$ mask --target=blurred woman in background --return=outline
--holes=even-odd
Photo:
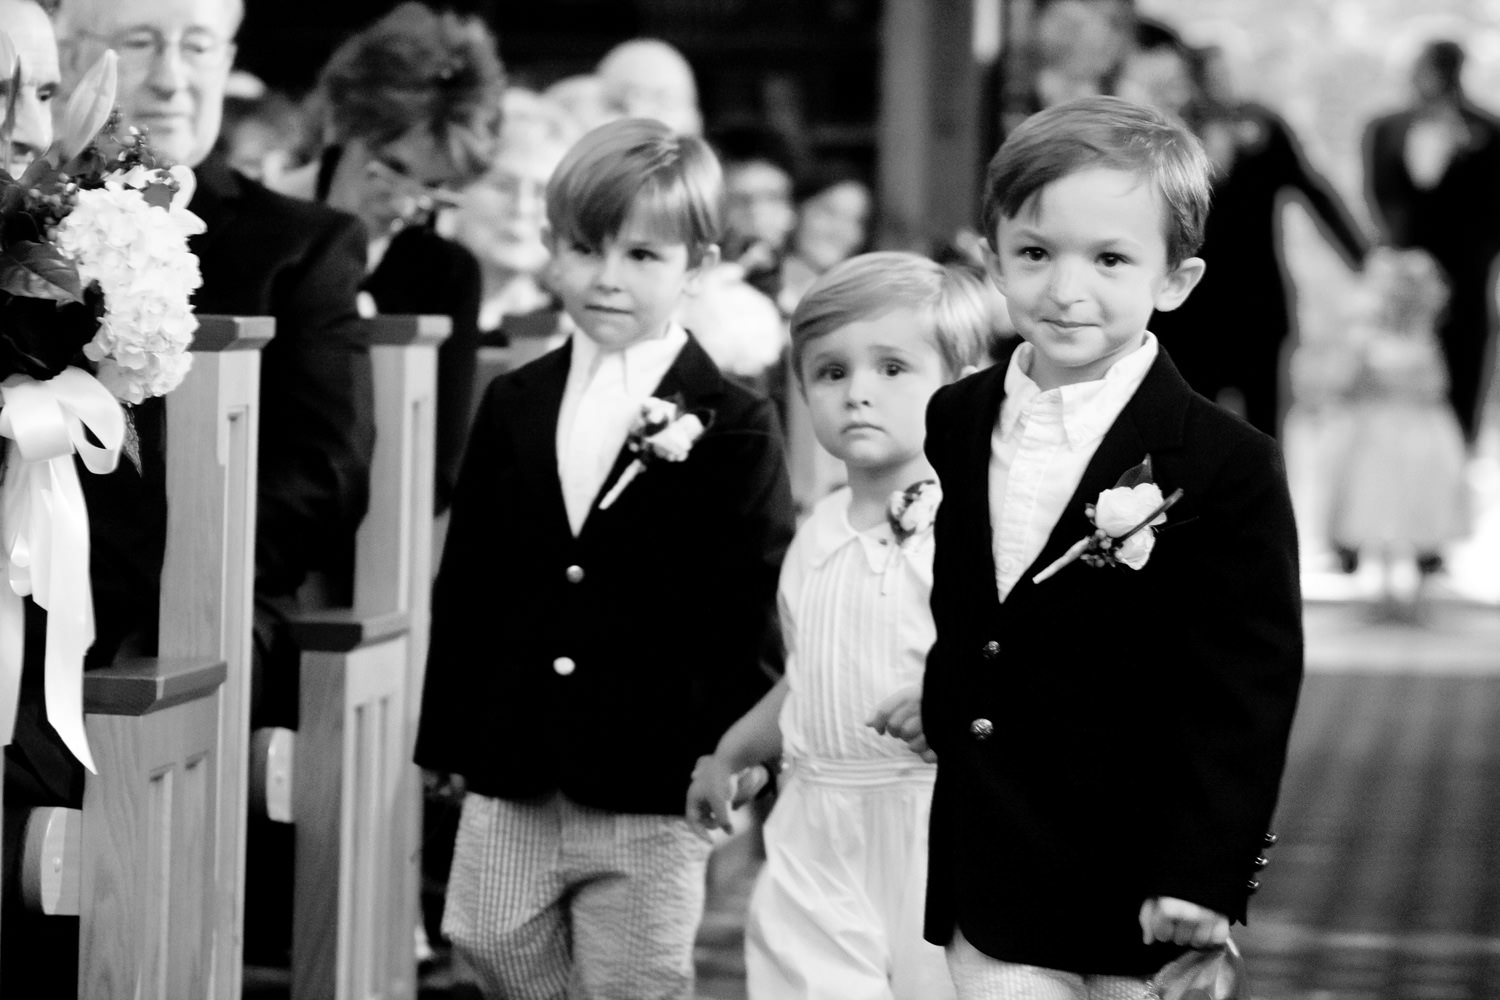
[[[420,3],[407,1],[339,46],[321,73],[311,106],[324,146],[306,168],[286,174],[276,186],[283,192],[320,201],[360,217],[370,237],[365,306],[371,313],[448,315],[453,330],[439,350],[437,403],[436,512],[447,509],[461,458],[474,386],[481,279],[473,254],[432,229],[435,208],[458,199],[446,193],[484,174],[491,165],[501,125],[504,77],[493,36],[477,18],[434,12]]]

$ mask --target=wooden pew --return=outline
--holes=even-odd
[[[365,321],[375,378],[376,446],[371,476],[371,504],[357,535],[353,607],[305,613],[291,627],[301,653],[298,733],[257,734],[258,742],[273,758],[257,766],[269,783],[264,793],[270,817],[290,819],[296,826],[291,996],[295,998],[410,998],[417,992],[414,937],[418,911],[421,793],[419,775],[411,760],[427,642],[431,573],[437,345],[449,334],[447,317],[383,316]],[[290,788],[290,802],[276,790]]]
[[[235,1000],[240,996],[254,527],[260,348],[272,337],[273,319],[200,315],[192,371],[167,400],[168,537],[162,583],[159,657],[129,660],[84,675],[85,724],[99,773],[86,779],[82,810],[36,809],[28,821],[21,887],[34,910],[80,916],[80,998],[206,997]]]

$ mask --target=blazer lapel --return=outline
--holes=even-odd
[[[983,576],[984,583],[975,582],[976,587],[982,586],[986,606],[994,607],[1000,604],[994,559],[994,545],[989,488],[989,470],[992,451],[992,437],[1005,397],[1005,374],[1007,366],[997,364],[988,371],[985,384],[980,385],[981,417],[971,421],[964,430],[963,459],[956,470],[963,478],[950,489],[948,483],[943,483],[945,504],[952,497],[965,505],[959,516],[967,523],[982,525],[985,542],[982,553],[979,546],[972,547],[973,569],[977,576]]]
[[[687,341],[651,395],[663,399],[679,399],[682,412],[714,410],[723,392],[724,380],[716,365],[690,334]],[[627,441],[616,457],[609,473],[595,498],[580,534],[587,532],[600,513],[598,505],[610,491],[636,456]],[[638,482],[626,487],[632,489],[640,487]],[[554,408],[554,437],[556,413]]]
[[[570,367],[572,349],[564,345],[518,371],[515,376],[518,411],[529,415],[525,432],[516,438],[517,467],[537,476],[535,487],[545,498],[545,506],[554,512],[563,532],[571,537],[562,490],[557,459],[557,432],[561,403]]]
[[[1147,455],[1181,446],[1182,426],[1191,391],[1162,348],[1140,386],[1105,435],[1085,470],[1078,487],[1065,506],[1040,554],[1019,578],[1007,600],[1013,600],[1021,593],[1029,593],[1036,573],[1063,555],[1067,549],[1093,529],[1084,510],[1103,491],[1114,487],[1124,473],[1144,460]]]

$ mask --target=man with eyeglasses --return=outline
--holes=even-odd
[[[285,605],[310,570],[330,568],[329,558],[347,554],[336,541],[350,538],[366,508],[374,424],[369,354],[358,341],[356,295],[364,270],[365,237],[359,223],[345,214],[275,194],[229,169],[213,149],[221,124],[225,89],[235,52],[233,38],[244,12],[241,0],[64,0],[57,19],[65,82],[70,83],[108,47],[120,54],[118,104],[125,124],[143,130],[160,156],[194,168],[198,186],[190,205],[208,228],[190,244],[202,263],[203,285],[194,299],[198,312],[275,316],[277,332],[262,356],[256,587],[259,610]]]
[[[275,336],[262,353],[256,548],[255,688],[251,720],[258,725],[294,725],[297,658],[282,625],[297,608],[296,592],[311,571],[327,571],[335,581],[347,581],[353,535],[367,507],[373,438],[372,376],[368,351],[358,340],[356,295],[365,271],[365,234],[357,219],[325,207],[275,194],[232,170],[214,152],[243,9],[242,0],[63,0],[56,18],[64,81],[70,87],[106,47],[119,53],[118,105],[125,125],[141,129],[161,157],[193,167],[198,182],[190,207],[207,225],[189,244],[200,260],[204,283],[193,300],[200,313],[274,316]],[[165,529],[165,490],[162,469],[164,407],[155,399],[135,408],[143,455],[142,474],[125,462],[111,477],[84,477],[93,524],[96,604],[111,584],[96,568],[110,563],[149,568],[154,586],[115,596],[130,606],[134,632],[154,632]]]

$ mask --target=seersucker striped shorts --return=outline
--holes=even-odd
[[[1104,975],[1083,975],[1046,968],[1002,961],[983,954],[955,928],[954,936],[947,948],[948,965],[960,1000],[1140,1000],[1148,996],[1146,980],[1131,977]],[[1059,928],[1059,933],[1065,933],[1067,928]]]
[[[460,957],[478,973],[486,1000],[690,1000],[693,989],[693,944],[704,906],[706,862],[710,849],[681,816],[621,814],[584,807],[557,793],[530,800],[509,801],[469,793],[463,802],[442,927]]]

